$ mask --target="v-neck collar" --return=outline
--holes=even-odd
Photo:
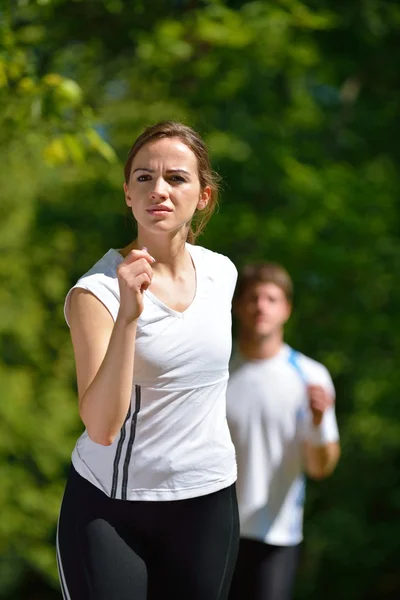
[[[144,295],[157,306],[169,314],[178,318],[183,318],[187,313],[191,311],[193,306],[197,303],[198,298],[200,294],[201,281],[199,261],[197,259],[196,252],[193,251],[193,245],[186,243],[185,247],[190,254],[195,271],[196,285],[195,293],[191,302],[187,308],[183,311],[178,311],[173,309],[161,300],[149,290],[144,290]],[[121,260],[118,262],[122,262],[124,258],[117,249],[112,249]]]

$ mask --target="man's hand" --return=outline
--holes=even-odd
[[[321,423],[323,415],[327,408],[333,405],[334,399],[326,389],[320,385],[309,385],[308,387],[309,405],[312,412],[313,418],[313,426],[319,426]]]

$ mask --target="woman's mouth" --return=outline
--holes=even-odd
[[[150,214],[156,216],[163,215],[172,212],[172,209],[165,205],[153,205],[146,209],[146,211]]]

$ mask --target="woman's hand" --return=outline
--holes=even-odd
[[[123,319],[129,323],[138,319],[143,310],[143,293],[150,285],[152,280],[153,272],[151,265],[156,261],[148,252],[145,247],[141,250],[131,250],[122,263],[117,266],[117,274],[120,291],[120,305],[118,317]]]

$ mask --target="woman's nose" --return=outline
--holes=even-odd
[[[153,189],[150,194],[152,198],[156,199],[157,198],[167,198],[168,196],[168,185],[166,181],[162,178],[161,177],[156,180],[155,181]]]

